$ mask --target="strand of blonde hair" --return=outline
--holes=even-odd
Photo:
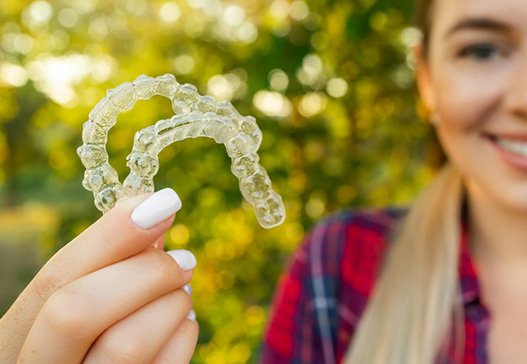
[[[463,311],[459,298],[458,266],[459,260],[460,215],[463,195],[462,178],[456,167],[446,164],[436,178],[416,199],[392,237],[391,245],[379,278],[369,303],[366,308],[344,361],[347,364],[417,364],[435,363],[440,350],[448,350],[448,343],[453,341],[458,355],[463,346],[464,334],[462,324]]]

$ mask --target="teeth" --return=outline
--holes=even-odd
[[[506,150],[513,153],[518,154],[522,156],[527,156],[527,141],[521,141],[509,139],[505,139],[497,138],[495,142]]]

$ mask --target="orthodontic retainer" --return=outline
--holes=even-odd
[[[231,171],[239,180],[239,186],[244,198],[253,205],[258,222],[265,228],[272,228],[282,223],[285,218],[285,210],[282,199],[272,188],[271,181],[266,171],[259,163],[258,149],[262,140],[262,133],[252,116],[241,116],[229,101],[216,102],[212,97],[199,95],[195,86],[191,84],[180,85],[172,74],[166,74],[155,78],[141,75],[132,82],[126,82],[113,89],[108,90],[107,95],[90,112],[88,121],[84,123],[82,136],[83,144],[77,149],[77,153],[86,169],[82,183],[84,188],[93,192],[96,207],[104,213],[111,209],[120,198],[154,192],[153,178],[159,169],[158,154],[166,147],[175,142],[189,138],[204,137],[212,138],[218,143],[224,144],[231,159]],[[156,95],[164,96],[170,99],[175,115],[136,132],[132,152],[127,156],[127,165],[131,170],[122,185],[116,171],[109,163],[106,145],[109,130],[116,124],[119,113],[130,110],[138,100],[146,100]]]

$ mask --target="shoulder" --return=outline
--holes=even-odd
[[[357,209],[345,210],[330,216],[323,220],[316,226],[314,230],[321,229],[332,231],[338,227],[348,229],[352,229],[354,234],[367,233],[376,233],[374,232],[382,233],[387,231],[394,227],[394,225],[404,214],[406,210],[401,208],[370,208],[368,209]]]
[[[329,217],[316,226],[304,246],[306,258],[305,282],[313,288],[306,299],[315,302],[325,302],[324,306],[315,308],[316,316],[326,315],[335,319],[330,325],[332,342],[336,349],[336,358],[342,358],[368,302],[389,244],[391,236],[406,213],[407,208],[395,208],[389,207],[348,210]],[[324,279],[317,279],[320,275]]]
[[[321,221],[311,230],[295,253],[287,271],[283,274],[276,293],[263,348],[263,363],[302,362],[323,362],[336,343],[337,357],[342,355],[364,306],[373,280],[374,272],[389,235],[396,223],[406,211],[402,208],[370,208],[366,209],[351,209],[334,214]]]
[[[387,207],[385,208],[349,209],[332,215],[319,222],[309,233],[300,247],[296,252],[292,260],[289,271],[289,278],[299,285],[303,286],[304,298],[316,302],[322,296],[330,296],[334,299],[347,301],[351,297],[358,312],[367,300],[373,286],[386,249],[389,243],[391,234],[406,212],[404,208]]]
[[[384,231],[390,229],[405,213],[407,209],[404,207],[370,207],[368,208],[357,208],[344,210],[330,216],[321,221],[315,228],[322,226],[333,226],[337,224],[344,224],[349,227],[362,228],[365,230],[374,231]]]
[[[360,262],[369,261],[375,257],[371,255],[384,249],[397,225],[406,212],[406,208],[400,207],[387,207],[383,208],[349,209],[332,215],[319,222],[308,234],[300,250],[305,254],[305,260],[320,260],[324,264],[339,261],[345,261],[347,266],[356,266],[353,262]]]

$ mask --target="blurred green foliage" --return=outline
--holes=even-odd
[[[430,162],[436,152],[430,126],[417,119],[414,77],[408,50],[418,34],[411,26],[414,3],[403,0],[172,0],[67,0],[47,1],[1,0],[0,5],[0,197],[3,212],[0,217],[0,313],[5,310],[46,259],[100,216],[93,204],[92,194],[81,188],[83,168],[74,150],[81,144],[81,127],[91,109],[108,90],[143,73],[152,76],[173,72],[181,83],[195,83],[201,93],[231,100],[242,114],[256,116],[265,136],[259,153],[262,165],[268,170],[276,190],[283,196],[287,211],[286,223],[268,232],[258,226],[251,207],[242,198],[235,178],[229,171],[230,160],[223,147],[208,139],[186,140],[170,147],[161,153],[161,169],[155,179],[157,189],[171,185],[181,195],[184,205],[167,237],[168,249],[187,247],[196,253],[199,264],[193,280],[194,302],[201,329],[195,363],[239,363],[256,361],[272,295],[279,276],[306,231],[323,216],[346,207],[407,204],[434,173]],[[109,135],[108,152],[122,179],[126,175],[125,162],[135,131],[171,115],[169,101],[161,98],[139,102],[133,110],[122,115]]]

